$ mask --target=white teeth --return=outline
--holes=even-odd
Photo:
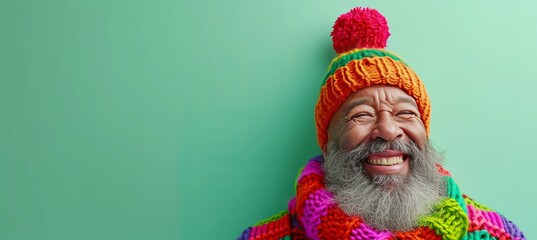
[[[399,164],[403,162],[403,157],[402,156],[398,156],[394,157],[386,158],[368,159],[367,162],[373,165],[385,165],[387,166],[392,165]]]

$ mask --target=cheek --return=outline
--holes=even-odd
[[[426,143],[427,143],[427,138],[426,131],[422,123],[420,122],[416,122],[411,124],[406,125],[403,129],[406,135],[421,148],[423,149],[424,148]]]
[[[355,148],[361,143],[369,136],[371,131],[368,129],[362,126],[358,126],[354,125],[356,126],[351,126],[345,129],[344,130],[340,136],[340,143],[339,141],[340,147],[344,150],[351,150]]]

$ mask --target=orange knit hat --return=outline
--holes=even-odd
[[[423,84],[414,71],[399,57],[393,53],[385,50],[387,40],[390,35],[386,19],[377,10],[366,8],[355,8],[337,18],[331,34],[334,48],[338,54],[331,63],[327,74],[322,85],[315,109],[315,119],[319,146],[323,149],[328,139],[327,130],[332,117],[344,101],[353,93],[361,89],[376,85],[384,85],[398,87],[416,100],[428,137],[430,118],[430,102]]]

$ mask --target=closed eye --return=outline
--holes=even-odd
[[[405,110],[397,112],[396,117],[403,118],[403,119],[407,119],[418,116],[418,114],[416,112],[408,110]]]
[[[374,116],[372,113],[366,112],[358,112],[358,113],[351,115],[348,119],[348,121],[352,121],[351,120],[355,121],[359,121],[361,122],[370,120],[375,117]]]

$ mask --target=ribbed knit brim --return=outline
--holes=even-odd
[[[355,49],[345,53],[341,54],[333,60],[328,73],[321,88],[320,93],[315,110],[315,114],[318,142],[320,147],[324,149],[328,139],[327,130],[333,115],[351,94],[361,89],[377,85],[393,86],[404,90],[407,94],[415,99],[423,122],[427,132],[429,135],[430,111],[430,102],[423,84],[415,72],[402,61],[400,57],[383,49]]]

